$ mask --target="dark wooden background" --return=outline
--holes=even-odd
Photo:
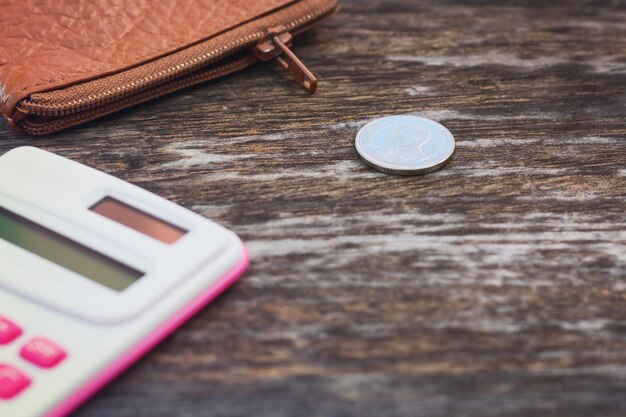
[[[232,228],[250,245],[252,266],[240,282],[77,412],[79,417],[251,417],[626,416],[626,1],[499,1],[344,1],[339,15],[297,41],[295,50],[322,80],[318,94],[311,98],[271,65],[259,65],[232,76],[169,96],[63,133],[38,139],[0,128],[0,152],[22,145],[34,145],[99,168],[170,199]],[[374,172],[357,160],[352,144],[358,128],[375,117],[404,113],[419,114],[442,122],[457,138],[457,151],[450,166],[425,177],[400,178]]]

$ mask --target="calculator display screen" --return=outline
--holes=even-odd
[[[116,222],[124,225],[153,238],[167,244],[173,244],[188,232],[187,231],[146,213],[138,209],[111,197],[106,197],[89,208],[93,211]]]
[[[144,274],[113,259],[78,243],[5,209],[0,206],[0,238],[32,253],[116,291],[122,291],[143,276]]]

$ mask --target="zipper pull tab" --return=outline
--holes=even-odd
[[[296,81],[311,94],[315,93],[317,86],[317,79],[298,58],[288,46],[291,46],[292,34],[288,32],[285,26],[278,26],[268,30],[268,35],[259,41],[253,50],[256,57],[262,61],[266,61],[275,58],[280,66]]]

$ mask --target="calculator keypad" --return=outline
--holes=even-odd
[[[56,343],[44,337],[38,336],[32,338],[23,344],[16,359],[20,357],[24,360],[38,367],[47,369],[55,367],[67,357],[67,352],[60,346]],[[0,363],[0,400],[10,400],[15,397],[28,387],[32,382],[31,378],[18,368],[10,364],[4,363]],[[16,341],[23,333],[22,328],[11,320],[3,316],[0,316],[0,349],[4,345],[8,345]]]
[[[9,344],[17,338],[22,334],[22,329],[17,325],[6,317],[0,316],[0,345]]]
[[[20,356],[30,362],[42,368],[51,368],[59,364],[62,360],[66,358],[67,354],[64,349],[55,343],[43,337],[35,337],[25,344],[20,351]]]
[[[30,378],[16,368],[5,364],[0,364],[0,399],[10,399],[16,396],[23,390],[30,385],[31,381]]]

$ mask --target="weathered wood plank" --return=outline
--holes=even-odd
[[[38,146],[102,169],[180,203],[235,230],[250,244],[252,268],[235,287],[80,410],[80,416],[359,416],[626,416],[626,141],[626,3],[619,1],[345,1],[337,17],[298,40],[295,50],[322,80],[318,94],[310,99],[278,71],[265,64],[51,137],[35,139],[0,128],[0,153],[24,144]],[[456,136],[458,148],[453,161],[443,170],[425,177],[395,178],[369,170],[354,156],[354,133],[371,118],[398,113],[420,114],[443,122]]]

